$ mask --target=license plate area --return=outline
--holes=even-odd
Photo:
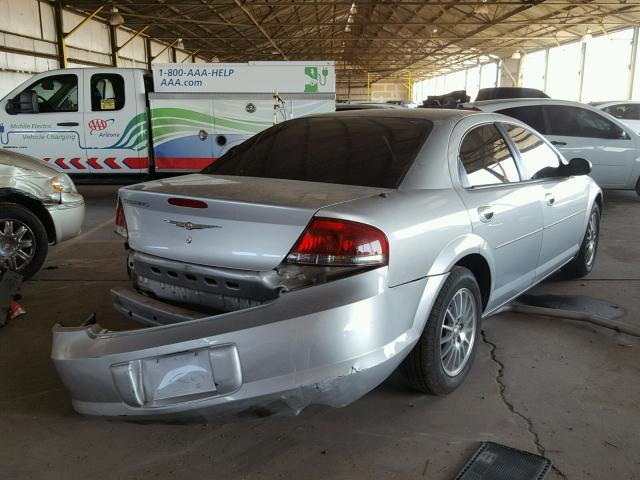
[[[241,387],[242,377],[238,353],[235,345],[223,345],[214,347],[184,351],[144,358],[112,365],[111,370],[115,385],[123,401],[131,406],[148,407],[168,405],[229,394]]]
[[[214,380],[213,369],[208,352],[198,350],[142,360],[142,370],[145,398],[152,403],[168,399],[193,396],[216,392],[217,390]]]

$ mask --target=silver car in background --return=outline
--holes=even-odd
[[[640,101],[635,101],[627,100],[625,101],[592,102],[590,105],[607,113],[617,119],[623,124],[633,129],[633,131],[640,134]]]
[[[465,108],[488,112],[504,114],[522,121],[545,136],[562,154],[569,158],[579,157],[588,160],[592,165],[591,177],[604,189],[635,190],[640,196],[640,135],[632,128],[604,112],[589,105],[576,102],[544,98],[524,99],[523,98],[483,101],[465,104]]]
[[[112,289],[117,311],[148,328],[109,332],[90,320],[80,327],[54,326],[52,358],[78,412],[91,415],[143,417],[214,416],[231,412],[298,412],[310,404],[345,406],[379,385],[400,365],[410,385],[423,392],[443,395],[457,388],[470,370],[479,340],[481,319],[564,266],[571,276],[585,276],[594,267],[603,194],[588,176],[590,164],[581,158],[568,162],[543,138],[522,123],[501,115],[451,110],[405,109],[344,112],[300,118],[274,126],[240,145],[199,174],[149,182],[120,189],[116,228],[127,240],[132,287]]]
[[[85,213],[84,198],[78,193],[72,180],[65,174],[35,158],[3,150],[0,154],[0,270],[13,270],[23,275],[26,280],[34,275],[41,267],[45,260],[49,246],[79,235]]]

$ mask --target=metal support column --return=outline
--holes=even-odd
[[[152,67],[152,59],[153,61],[152,53],[151,40],[148,36],[145,40],[146,59],[147,67],[150,71]]]
[[[111,63],[113,67],[118,67],[118,58],[117,35],[117,30],[115,26],[110,25],[108,26],[109,30],[110,45],[111,59]]]
[[[587,42],[582,43],[581,55],[579,75],[579,80],[578,101],[582,103],[583,93],[584,78],[585,76],[584,72],[585,68],[586,56]]]
[[[630,69],[629,80],[627,94],[627,99],[629,100],[633,99],[635,78],[637,65],[637,61],[638,47],[640,27],[636,26],[634,28],[632,44],[631,59],[629,67]]]
[[[549,68],[548,70],[549,62],[549,48],[545,48],[545,57],[544,74],[543,81],[544,79],[543,86],[543,91],[547,92],[548,82],[548,74]]]
[[[66,68],[66,49],[64,39],[63,23],[62,10],[62,0],[57,0],[54,5],[54,16],[58,57],[59,68]]]

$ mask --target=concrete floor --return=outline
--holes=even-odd
[[[0,479],[45,479],[238,478],[265,479],[279,478],[452,479],[483,440],[491,440],[533,452],[545,453],[556,466],[547,479],[639,479],[640,475],[640,340],[597,327],[568,321],[515,314],[502,314],[484,321],[484,340],[469,378],[459,390],[446,397],[433,398],[408,390],[397,375],[357,402],[343,409],[311,407],[295,418],[265,418],[215,425],[138,424],[82,417],[74,412],[49,360],[50,328],[57,321],[75,325],[96,311],[101,325],[125,326],[111,309],[109,288],[127,284],[122,241],[112,233],[115,187],[83,187],[89,210],[83,236],[53,248],[44,269],[21,289],[27,314],[0,331]],[[624,321],[640,323],[640,199],[632,192],[611,192],[607,196],[597,268],[588,278],[576,282],[551,279],[533,292],[578,293],[612,301],[626,310]]]

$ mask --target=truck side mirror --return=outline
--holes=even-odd
[[[39,111],[38,97],[35,91],[31,90],[26,90],[7,102],[6,109],[8,114],[29,113],[38,113]]]

